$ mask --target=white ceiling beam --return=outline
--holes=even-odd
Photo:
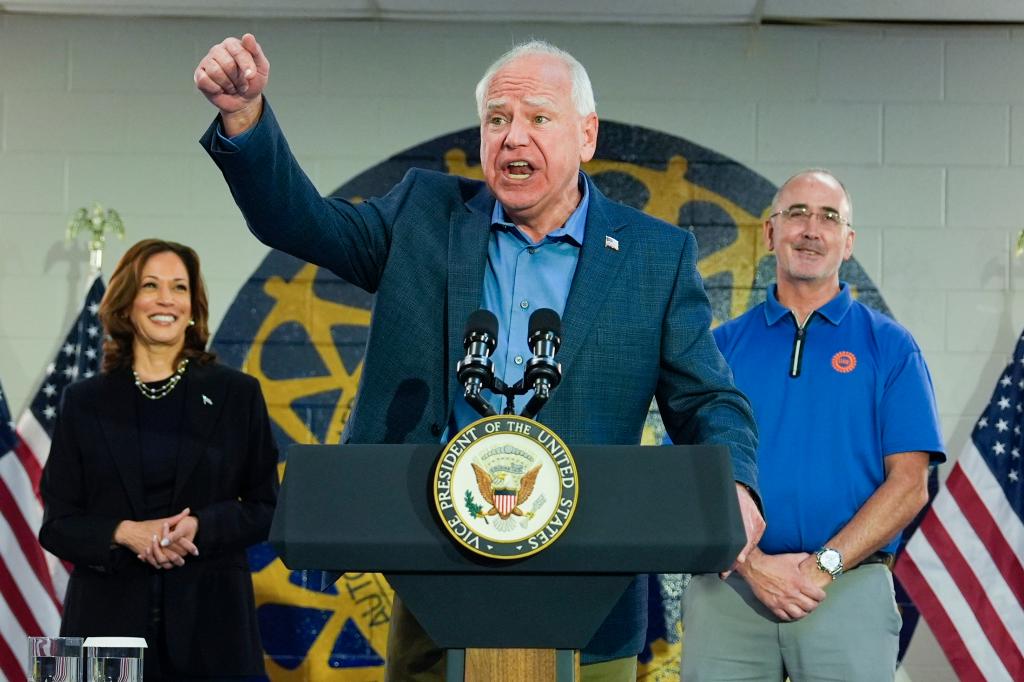
[[[1024,22],[1024,2],[1020,0],[518,0],[513,6],[505,0],[0,0],[1,11],[87,15],[251,18],[366,19],[459,21],[508,21],[667,24],[729,24],[765,21],[809,21]]]

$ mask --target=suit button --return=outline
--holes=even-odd
[[[436,436],[440,436],[442,429],[441,425],[437,424],[438,423],[433,423],[430,427],[430,431],[432,435]]]

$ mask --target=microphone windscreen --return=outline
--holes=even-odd
[[[484,309],[478,309],[469,316],[466,323],[463,336],[464,338],[475,332],[484,332],[488,334],[493,338],[497,338],[498,328],[498,321],[494,314],[488,310]]]
[[[561,321],[557,312],[549,308],[541,308],[532,313],[529,320],[528,335],[530,337],[539,332],[553,332],[555,336],[561,336]]]

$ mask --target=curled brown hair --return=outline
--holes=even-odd
[[[201,274],[199,257],[193,249],[179,243],[155,239],[145,239],[131,246],[122,257],[115,268],[99,309],[99,316],[106,334],[103,346],[102,372],[107,372],[119,368],[133,366],[133,342],[136,331],[130,319],[129,313],[139,289],[143,267],[152,256],[165,252],[172,252],[182,260],[188,273],[193,325],[186,327],[184,345],[178,359],[189,358],[204,364],[215,360],[215,354],[207,351],[206,346],[209,339],[208,316],[208,302],[204,284]]]

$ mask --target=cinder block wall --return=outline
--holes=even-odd
[[[272,60],[270,95],[294,148],[314,182],[325,192],[400,149],[475,123],[471,91],[484,65],[514,41],[541,36],[573,51],[592,72],[601,117],[677,134],[742,162],[777,183],[807,164],[831,167],[847,184],[854,198],[858,258],[899,319],[917,337],[932,369],[949,450],[959,453],[1024,324],[1024,265],[1012,256],[1013,237],[1021,226],[1024,165],[1024,31],[1007,28],[786,28],[488,25],[444,23],[288,22],[81,18],[0,14],[0,376],[13,412],[22,410],[80,301],[87,269],[84,248],[63,243],[63,230],[71,211],[96,199],[121,211],[129,231],[129,240],[109,244],[104,271],[107,275],[127,244],[146,236],[160,235],[190,244],[201,253],[211,292],[214,328],[266,249],[248,234],[217,172],[196,143],[213,112],[192,86],[191,71],[209,46],[226,35],[254,30]],[[927,632],[918,631],[906,668],[915,679],[955,679]]]

